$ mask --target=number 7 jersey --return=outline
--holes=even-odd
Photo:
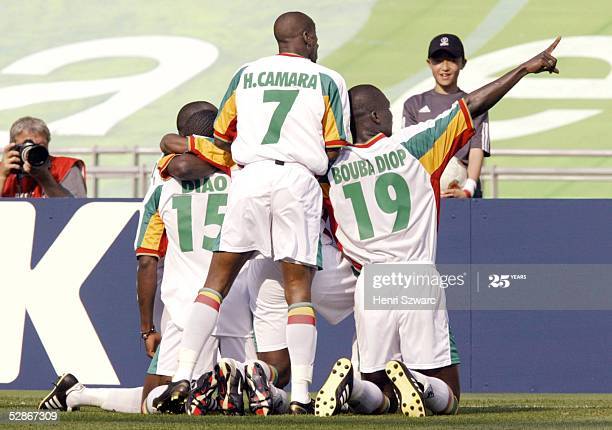
[[[434,119],[405,128],[390,137],[380,134],[363,144],[344,148],[328,174],[330,186],[329,196],[332,227],[340,248],[355,264],[359,270],[362,264],[411,261],[434,264],[435,260],[439,206],[439,179],[446,165],[455,152],[468,142],[474,131],[470,115],[464,101],[460,100]]]
[[[336,72],[295,54],[280,54],[257,60],[244,66],[235,74],[223,99],[214,126],[214,134],[216,138],[231,144],[234,162],[243,165],[262,160],[275,160],[300,163],[318,176],[327,172],[328,162],[325,149],[344,146],[350,137],[348,92],[343,78]]]

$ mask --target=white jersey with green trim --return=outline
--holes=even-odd
[[[221,103],[215,125],[215,137],[231,144],[233,160],[237,163],[243,165],[263,160],[275,160],[300,163],[314,173],[320,175],[326,172],[328,165],[325,149],[344,146],[350,138],[348,93],[344,79],[336,72],[295,54],[281,54],[259,59],[240,68],[233,78]]]
[[[468,142],[474,131],[465,101],[461,100],[434,119],[405,128],[390,137],[381,133],[364,144],[344,148],[328,174],[334,233],[343,252],[358,265],[389,262],[410,262],[435,263],[439,204],[439,178],[450,158],[464,145]]]
[[[231,181],[228,175],[218,172],[205,179],[189,181],[167,180],[158,189],[158,211],[164,223],[168,240],[161,291],[161,297],[170,314],[172,320],[179,328],[184,328],[185,312],[185,304],[193,301],[206,278],[212,257],[212,250],[216,244],[225,212],[229,187]]]
[[[330,171],[330,197],[333,208],[333,216],[337,226],[335,235],[341,249],[350,259],[359,264],[408,261],[431,262],[435,261],[436,227],[437,213],[434,192],[430,183],[430,177],[418,161],[396,139],[383,137],[370,146],[353,147],[349,150],[344,150]]]

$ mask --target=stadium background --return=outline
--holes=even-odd
[[[612,29],[609,1],[603,0],[580,2],[545,0],[398,1],[351,0],[285,1],[253,2],[241,0],[226,2],[186,0],[176,1],[36,1],[3,3],[1,20],[4,36],[0,42],[0,136],[20,115],[37,115],[52,123],[112,100],[115,90],[100,90],[97,94],[75,95],[65,100],[43,100],[35,93],[49,92],[45,84],[72,81],[99,81],[160,71],[159,77],[127,95],[131,103],[145,104],[124,115],[109,105],[109,111],[94,111],[88,121],[56,126],[51,149],[78,147],[157,146],[161,135],[174,129],[175,114],[182,104],[198,98],[218,103],[233,71],[246,61],[275,52],[271,26],[276,15],[288,9],[304,10],[316,20],[320,43],[320,62],[341,72],[349,85],[370,82],[385,90],[392,102],[404,100],[403,96],[430,75],[425,66],[426,46],[433,35],[452,31],[463,38],[469,60],[460,80],[466,90],[501,73],[475,60],[483,55],[531,42],[543,41],[529,52],[546,47],[545,41],[561,33],[565,38],[557,49],[563,81],[545,76],[533,78],[550,81],[545,90],[525,97],[524,90],[492,110],[492,148],[581,149],[609,149],[607,133],[612,105],[612,85],[610,81]],[[82,42],[138,36],[178,36],[184,38],[163,49],[155,40],[140,50],[142,56],[131,55],[97,58],[99,46],[89,45],[90,58],[63,65],[60,58],[65,51],[53,53],[43,61],[39,56],[29,63],[20,60],[43,51]],[[605,182],[501,182],[500,197],[611,197],[612,188]],[[487,162],[506,167],[612,167],[612,159],[584,158],[498,158]],[[106,180],[101,187],[102,197],[129,197],[125,180]],[[538,114],[547,109],[556,109],[555,119],[536,117],[516,123],[500,123]],[[105,156],[105,164],[126,165],[127,156]],[[51,59],[57,63],[55,69],[40,71],[36,65]],[[506,129],[532,133],[520,137],[502,138]],[[108,130],[96,130],[93,124],[111,116]],[[43,83],[43,87],[28,87],[35,95],[24,97],[25,86]],[[529,129],[549,125],[553,129],[537,132]],[[586,38],[576,45],[569,40],[576,37]],[[570,89],[560,92],[560,84]]]
[[[218,103],[233,71],[243,62],[275,52],[270,26],[276,16],[289,8],[307,11],[317,22],[321,47],[320,62],[341,72],[349,85],[368,82],[383,88],[393,103],[430,75],[425,66],[426,47],[433,34],[453,31],[465,40],[469,63],[462,77],[467,78],[476,57],[526,43],[549,40],[558,33],[566,37],[559,47],[561,78],[573,80],[597,79],[590,91],[537,98],[509,98],[491,112],[492,121],[512,120],[550,109],[583,110],[590,116],[577,122],[517,138],[493,139],[493,148],[582,149],[608,149],[612,83],[607,81],[611,71],[612,57],[607,53],[612,45],[611,5],[605,0],[579,2],[542,0],[405,1],[371,0],[266,2],[160,1],[36,1],[3,3],[0,19],[5,37],[0,40],[0,135],[19,115],[37,115],[51,123],[94,107],[112,98],[114,91],[59,101],[24,100],[17,86],[81,80],[95,81],[127,77],[155,70],[160,63],[149,57],[93,58],[62,66],[48,73],[28,74],[28,62],[21,69],[8,67],[28,56],[53,48],[100,39],[151,36],[175,36],[208,42],[218,55],[202,59],[202,52],[177,49],[171,57],[172,71],[197,68],[197,72],[168,91],[157,92],[153,85],[145,93],[156,93],[154,100],[119,119],[106,132],[55,130],[52,148],[80,147],[157,146],[160,136],[173,129],[177,108],[194,99],[206,99]],[[453,316],[464,360],[464,386],[467,391],[609,392],[610,312],[574,312],[457,314]],[[572,211],[556,219],[566,208],[533,201],[532,211],[517,219],[508,216],[516,207],[500,208],[501,221],[510,222],[503,238],[498,231],[488,231],[481,243],[493,241],[504,246],[499,259],[518,255],[528,261],[531,249],[550,263],[609,262],[610,244],[598,233],[605,232],[611,208],[604,202],[590,202],[584,207],[572,202]],[[134,218],[111,246],[121,251],[106,253],[84,284],[81,297],[122,383],[138,385],[145,355],[135,345],[134,335],[125,327],[137,327],[134,303],[132,263],[126,263],[134,225]],[[501,197],[531,197],[610,198],[612,191],[609,183],[515,182],[501,184]],[[43,388],[55,372],[30,318],[26,316],[23,354],[19,379],[1,388]],[[33,268],[44,256],[80,203],[75,203],[69,213],[48,202],[36,202],[38,222],[56,221],[36,230],[32,261]],[[493,161],[499,166],[584,167],[612,167],[610,159],[499,158]],[[588,37],[587,42],[607,60],[562,54],[565,39],[580,36]],[[124,181],[106,181],[102,196],[128,197]],[[524,219],[536,222],[524,236],[529,240],[512,242]],[[26,283],[19,273],[14,280],[2,282],[2,294]],[[460,229],[448,228],[441,233],[449,243],[460,243]],[[452,261],[460,250],[451,246],[441,253]],[[107,156],[108,163],[125,164],[123,157]],[[459,213],[463,211],[461,203],[452,201]],[[594,217],[581,219],[583,209]],[[114,295],[111,287],[121,289],[121,296]],[[466,214],[446,213],[452,219]],[[61,335],[70,343],[70,331]],[[558,233],[570,232],[568,241]],[[578,234],[586,226],[589,234]],[[540,212],[540,219],[529,216]]]

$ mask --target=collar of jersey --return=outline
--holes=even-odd
[[[361,148],[367,148],[371,146],[380,140],[387,137],[384,133],[381,132],[376,135],[367,141],[367,142],[359,144],[355,144],[354,146]]]
[[[293,57],[302,58],[306,58],[302,56],[301,55],[289,52],[282,52],[276,55],[282,56]]]

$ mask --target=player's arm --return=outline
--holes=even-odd
[[[500,78],[472,92],[465,97],[466,104],[472,116],[475,117],[487,111],[491,108],[513,87],[525,76],[532,73],[540,73],[546,71],[550,73],[559,73],[556,67],[557,59],[551,54],[561,39],[558,37],[547,49],[504,75]]]
[[[141,333],[149,333],[154,329],[153,320],[154,302],[157,286],[157,262],[165,253],[167,242],[164,223],[158,212],[159,204],[162,187],[158,185],[150,188],[143,201],[135,243],[136,255],[138,259],[137,289],[139,308]],[[145,341],[146,352],[151,358],[160,340],[159,334],[150,333]]]
[[[450,109],[431,120],[404,128],[399,133],[404,146],[414,157],[418,159],[433,178],[439,178],[453,155],[461,148],[468,143],[474,132],[472,116],[477,116],[484,113],[493,106],[517,83],[526,75],[530,73],[538,73],[546,70],[557,73],[556,64],[556,59],[550,54],[561,38],[557,38],[549,48],[495,81],[469,94],[465,98],[453,103]]]
[[[184,153],[186,154],[179,155],[173,158],[168,164],[167,169],[168,174],[173,177],[180,180],[193,180],[207,177],[213,174],[218,169],[205,161],[190,153]]]
[[[341,148],[348,145],[350,140],[350,108],[348,92],[345,81],[341,76],[336,74],[330,75],[320,72],[320,76],[324,106],[324,114],[322,118],[322,127],[323,137],[328,158],[330,162],[336,159]]]
[[[224,151],[214,144],[212,138],[192,135],[185,138],[187,151],[181,155],[175,154],[170,154],[163,157],[158,163],[158,167],[161,177],[166,179],[172,176],[180,180],[188,180],[197,179],[209,176],[218,170],[230,175],[231,169],[235,165],[230,152]]]
[[[158,345],[161,340],[161,336],[156,331],[153,320],[155,298],[157,286],[157,271],[158,257],[150,255],[139,255],[138,260],[137,289],[140,318],[140,332],[147,338],[144,339],[146,352],[149,357],[153,356]]]
[[[214,143],[219,149],[227,152],[231,152],[231,144],[235,139],[237,135],[237,126],[238,118],[236,102],[236,92],[243,72],[247,66],[242,66],[234,75],[224,95],[216,118],[214,124]]]
[[[471,116],[464,100],[460,99],[452,104],[450,108],[443,112],[435,118],[403,128],[394,134],[411,155],[419,161],[432,178],[439,178],[450,160],[458,150],[468,143],[474,132]]]
[[[174,133],[170,133],[163,136],[160,142],[160,148],[163,154],[182,154],[188,150],[188,140],[187,138]]]

